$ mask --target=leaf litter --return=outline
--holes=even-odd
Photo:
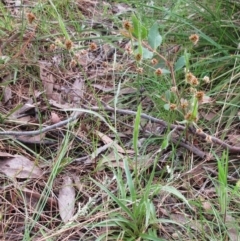
[[[41,178],[43,174],[43,171],[32,161],[23,156],[17,155],[15,155],[11,157],[7,156],[8,155],[7,153],[3,153],[0,157],[0,172],[4,173],[6,175],[11,178]]]
[[[123,73],[136,74],[136,67],[133,60],[129,59],[124,53],[127,42],[123,41],[117,28],[111,20],[102,18],[102,3],[107,13],[119,16],[131,13],[135,10],[127,4],[115,3],[111,5],[106,2],[79,0],[74,3],[84,16],[79,22],[79,26],[82,24],[91,30],[81,33],[72,31],[73,26],[69,26],[67,30],[73,40],[76,47],[72,52],[55,45],[56,49],[50,51],[51,44],[58,40],[64,45],[66,37],[57,38],[41,33],[42,29],[29,25],[32,35],[28,36],[29,30],[22,30],[24,35],[22,46],[18,46],[21,34],[17,33],[13,39],[8,32],[5,42],[11,40],[11,46],[4,45],[1,49],[8,56],[12,56],[11,51],[19,58],[19,71],[17,84],[13,82],[15,70],[8,68],[7,73],[1,74],[1,83],[7,80],[10,84],[3,88],[2,108],[4,113],[11,113],[7,118],[10,122],[1,123],[1,128],[8,130],[16,129],[20,131],[34,130],[50,124],[55,124],[68,117],[77,114],[66,109],[81,107],[82,104],[99,106],[113,103],[115,98],[116,84],[123,81],[122,87],[119,91],[119,105],[131,110],[136,107],[138,89],[130,85],[131,77],[125,77]],[[88,224],[98,223],[100,219],[108,217],[108,212],[88,214],[78,216],[78,202],[83,206],[88,204],[91,197],[98,195],[99,191],[89,177],[96,179],[101,183],[112,178],[112,173],[108,172],[108,168],[120,168],[124,170],[123,159],[129,162],[129,169],[133,169],[134,151],[130,148],[133,120],[123,115],[116,116],[103,110],[102,114],[109,117],[109,124],[114,125],[115,118],[123,147],[106,125],[95,117],[91,117],[83,113],[79,117],[79,126],[71,131],[71,139],[67,156],[62,160],[69,165],[62,164],[56,179],[63,180],[60,189],[58,184],[51,187],[49,196],[45,196],[42,192],[54,161],[55,155],[61,147],[62,140],[68,132],[67,128],[61,128],[29,137],[21,136],[15,139],[23,142],[23,146],[17,144],[13,137],[14,147],[9,144],[9,139],[0,142],[0,146],[3,151],[0,155],[0,162],[1,182],[5,184],[1,195],[8,201],[3,204],[10,209],[9,202],[16,206],[13,215],[22,214],[22,206],[31,214],[36,208],[39,200],[44,197],[48,201],[46,205],[35,230],[43,232],[40,224],[46,222],[47,231],[42,238],[34,237],[34,232],[31,233],[32,239],[41,240],[48,240],[47,235],[52,236],[58,240],[79,240],[89,235],[80,222]],[[194,220],[185,214],[185,207],[172,198],[162,200],[160,195],[156,195],[156,213],[159,213],[158,218],[169,217],[182,225],[195,230],[199,233],[203,231],[199,224],[200,220],[196,211]],[[177,181],[178,189],[190,199],[197,195],[216,197],[206,192],[211,189],[207,180],[207,172],[202,168],[193,168],[188,174],[177,179],[177,175],[172,177]],[[3,1],[12,16],[23,16],[23,8],[31,5],[30,12],[36,3],[25,1],[16,1],[15,5],[10,1]],[[158,172],[165,169],[169,159],[163,160],[157,157],[151,158],[151,151],[160,148],[158,144],[146,146],[147,154],[138,159],[139,163],[154,159],[158,160]],[[5,240],[12,240],[10,232],[20,227],[24,230],[25,222],[23,218],[18,222],[9,225],[7,216],[11,212],[3,214],[6,221],[5,228],[7,235]],[[237,241],[237,228],[232,226],[236,219],[227,220],[230,240]],[[23,193],[25,200],[18,196],[9,195],[8,186],[9,179],[15,182],[14,189]],[[116,37],[113,43],[106,44],[99,40],[95,40],[106,34]],[[166,231],[175,236],[175,226],[168,224],[168,228],[159,226],[159,235]],[[182,168],[178,162],[180,157],[184,159],[181,151],[177,151],[177,156],[174,164],[176,173]],[[59,225],[62,220],[66,225],[73,221],[80,225],[76,230]],[[181,50],[179,45],[175,45],[169,50],[165,50],[170,56]],[[206,114],[203,110],[202,115],[206,120],[211,120],[217,113],[213,111]],[[148,108],[153,104],[148,98],[142,98],[141,103]],[[188,188],[186,180],[196,189],[196,193],[187,192]],[[35,56],[35,41],[39,41],[39,56]],[[202,104],[210,104],[214,101],[206,95]],[[142,138],[141,148],[145,148],[149,136]],[[92,229],[96,238],[101,230],[104,234],[107,230]],[[105,199],[97,198],[104,201],[92,206],[97,209],[99,205],[106,205]],[[208,203],[200,201],[206,211],[210,210]],[[98,46],[94,51],[90,51],[89,46],[94,43]],[[14,239],[21,240],[23,232],[19,232]],[[113,182],[109,187],[113,192],[117,185]],[[237,142],[232,136],[228,134],[229,142]],[[57,33],[55,21],[51,33]],[[46,138],[54,139],[54,142],[47,142]],[[152,165],[147,165],[147,171],[151,170]],[[26,4],[16,8],[16,4]],[[28,154],[30,149],[35,155]],[[149,130],[148,122],[145,129]],[[151,131],[153,134],[158,126]],[[38,156],[44,157],[38,161]],[[72,173],[68,177],[65,173]],[[78,192],[74,189],[76,184]],[[203,184],[207,186],[202,189]]]

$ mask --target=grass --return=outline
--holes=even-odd
[[[108,2],[40,0],[30,6],[14,8],[6,3],[0,3],[0,88],[0,131],[31,131],[55,124],[74,115],[80,115],[77,120],[43,134],[32,136],[12,136],[0,135],[0,203],[0,240],[143,240],[163,241],[168,240],[239,240],[239,173],[238,156],[222,146],[213,142],[211,138],[216,137],[233,146],[238,145],[239,133],[239,94],[239,23],[238,14],[240,6],[237,1],[193,1],[189,0],[165,1],[115,1]],[[168,124],[162,126],[142,118],[142,113],[163,120]],[[206,141],[191,132],[194,127],[210,135]],[[200,40],[195,44],[188,38],[195,33]],[[200,84],[196,86],[189,82],[195,75]],[[123,33],[127,21],[134,29]],[[29,165],[20,162],[19,156],[27,157]],[[63,219],[63,213],[74,213],[67,221]],[[34,169],[27,169],[33,162],[41,174]],[[201,90],[205,99],[195,97]],[[171,123],[186,130],[172,128]],[[135,111],[135,115],[128,115],[128,110]],[[116,109],[126,110],[119,114]],[[197,155],[203,151],[206,156]],[[63,209],[60,203],[66,203]],[[211,80],[206,82],[206,75]],[[182,107],[183,102],[189,106]],[[67,185],[65,179],[71,180]],[[108,106],[114,107],[112,112]]]

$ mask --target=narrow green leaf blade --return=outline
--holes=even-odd
[[[141,105],[139,105],[138,108],[135,120],[134,129],[133,136],[133,140],[134,150],[137,156],[138,154],[138,143],[139,129],[141,117]]]

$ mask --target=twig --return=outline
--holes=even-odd
[[[65,120],[50,126],[34,131],[8,131],[0,132],[0,135],[8,135],[19,136],[23,135],[28,136],[37,135],[57,128],[65,125],[79,118],[79,114],[78,116],[71,117]],[[189,128],[190,133],[197,136],[210,141],[215,144],[217,144],[222,147],[226,149],[231,153],[240,153],[240,147],[232,146],[217,138],[209,135],[203,132],[196,132],[196,130]],[[150,116],[146,114],[142,113],[141,118],[149,120],[154,123],[156,123],[169,128],[172,130],[175,129],[179,131],[185,131],[186,127],[180,125],[170,124],[160,119]],[[115,109],[109,106],[99,107],[89,107],[84,105],[85,108],[89,110],[96,111],[104,110],[105,111],[109,111],[115,113],[133,115],[135,116],[137,113],[134,111],[122,109]]]
[[[202,158],[206,158],[207,156],[208,155],[204,152],[200,150],[196,147],[195,146],[190,144],[190,143],[185,142],[181,140],[177,140],[176,138],[171,138],[170,140],[174,143],[178,145],[183,147],[196,155]]]
[[[229,149],[227,150],[231,153],[240,153],[240,147],[238,147],[230,145],[223,141],[213,136],[207,134],[203,132],[198,132],[195,130],[191,128],[189,128],[189,132],[192,134],[202,138],[203,139],[207,140],[215,144],[217,144],[225,149]],[[171,130],[175,129],[179,131],[185,131],[186,129],[186,127],[180,125],[170,124],[160,119],[150,116],[146,114],[142,113],[141,116],[141,118],[149,120],[154,123],[156,123],[162,125],[162,126],[170,128]],[[85,106],[84,107],[90,109],[88,110],[99,111],[101,110],[115,112],[121,114],[125,114],[134,115],[138,114],[134,111],[121,109],[115,109],[109,106],[99,107],[89,107]]]
[[[4,135],[21,136],[32,136],[41,134],[55,129],[63,126],[79,118],[79,115],[78,115],[71,117],[65,120],[49,126],[43,128],[38,130],[32,131],[6,131],[0,132],[0,135]]]

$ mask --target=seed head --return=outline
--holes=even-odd
[[[133,50],[132,51],[131,45],[126,45],[125,48],[125,52],[126,50],[127,54],[130,54],[128,55],[132,54]]]
[[[69,65],[69,66],[71,69],[76,67],[77,65],[77,61],[73,59],[72,59]]]
[[[192,81],[192,85],[195,86],[199,85],[199,82],[197,78],[195,77]]]
[[[138,74],[142,74],[143,72],[143,68],[139,67],[136,69],[136,70]]]
[[[195,34],[191,34],[193,35],[190,35],[189,40],[195,45],[198,43],[199,39],[199,35]]]
[[[199,84],[199,82],[197,78],[190,72],[189,71],[186,75],[186,79],[187,83],[192,84],[190,85],[195,86]]]
[[[170,105],[170,110],[176,110],[177,109],[177,105],[172,103]]]
[[[154,58],[151,60],[151,62],[154,66],[155,65],[158,63],[158,60]]]
[[[205,140],[210,143],[212,143],[212,137],[208,135],[206,135],[206,139]]]
[[[70,40],[66,40],[65,42],[65,46],[67,50],[68,50],[72,49],[73,45],[73,42]]]
[[[193,113],[189,112],[185,115],[184,119],[185,117],[185,120],[190,121],[192,121],[192,114]]]
[[[197,91],[195,95],[195,96],[198,100],[200,103],[202,101],[204,96],[204,92],[202,91]]]
[[[203,80],[206,84],[210,83],[210,78],[208,76],[204,76]]]
[[[89,45],[89,47],[90,51],[94,51],[97,50],[97,44],[93,42]]]
[[[190,93],[195,94],[196,94],[197,91],[196,88],[190,87],[189,90]]]
[[[186,109],[187,108],[189,104],[187,100],[182,98],[181,97],[180,104],[180,105],[182,109]]]
[[[120,30],[120,34],[125,37],[127,38],[131,38],[132,37],[130,32],[125,30]]]
[[[53,52],[56,48],[56,45],[55,44],[51,44],[49,47],[49,51]]]
[[[32,23],[36,18],[34,14],[32,13],[27,13],[27,18],[29,23],[32,24]]]
[[[62,45],[62,42],[58,37],[55,41],[55,45],[60,46]]]
[[[141,61],[142,57],[143,56],[139,53],[135,55],[135,57],[136,61]]]
[[[185,116],[185,120],[189,121],[190,122],[197,122],[198,121],[198,117],[195,116],[195,114],[194,116],[192,112],[188,112]]]
[[[124,21],[123,24],[124,29],[128,30],[126,31],[131,31],[133,27],[132,28],[132,24],[128,21]]]
[[[172,86],[174,87],[171,87],[171,92],[176,93],[178,90],[176,86]]]
[[[203,130],[199,128],[197,130],[196,128],[196,133],[200,134],[203,133]]]
[[[163,72],[161,68],[159,68],[155,70],[155,74],[158,76],[162,75]]]

